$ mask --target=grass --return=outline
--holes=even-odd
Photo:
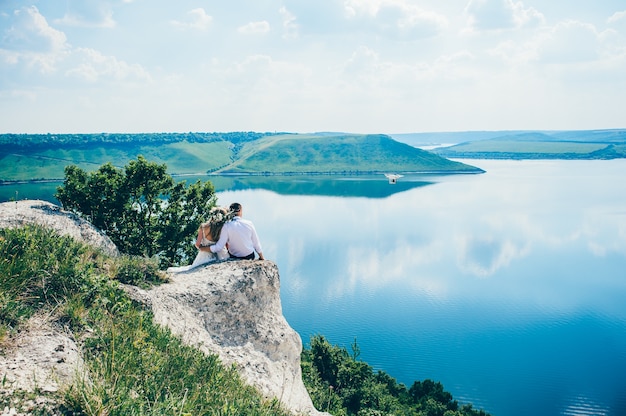
[[[56,414],[117,415],[288,415],[276,400],[265,401],[258,391],[244,383],[234,368],[222,365],[217,356],[205,354],[184,344],[167,330],[153,324],[150,312],[131,301],[119,285],[120,281],[146,286],[163,283],[163,277],[152,260],[128,257],[110,258],[89,247],[39,227],[28,226],[16,229],[0,229],[0,350],[7,348],[29,318],[40,312],[46,312],[55,317],[55,324],[66,326],[81,343],[87,371],[72,385],[60,392],[46,398],[54,404]],[[33,398],[31,393],[19,391],[7,396],[0,394],[0,409],[6,406],[27,409]]]
[[[506,153],[525,153],[560,154],[587,154],[605,148],[607,144],[597,143],[554,142],[542,141],[521,141],[499,140],[486,140],[482,141],[476,141],[458,145],[447,149],[450,153],[455,152],[475,152]]]
[[[433,154],[393,140],[383,135],[308,136],[303,137],[287,135],[262,139],[255,143],[247,144],[241,152],[241,158],[232,165],[225,168],[227,172],[307,173],[347,173],[396,172],[455,171],[473,171],[472,167],[445,159]]]
[[[174,143],[136,146],[126,144],[117,146],[109,145],[86,145],[82,147],[68,147],[60,146],[56,148],[8,154],[0,158],[0,179],[7,180],[57,179],[64,177],[64,169],[66,165],[74,164],[87,171],[95,170],[105,163],[110,162],[115,166],[120,167],[127,165],[130,160],[136,159],[138,155],[142,155],[148,159],[157,163],[167,163],[169,174],[183,174],[204,173],[213,170],[230,162],[231,151],[229,142],[193,143],[182,141]],[[20,165],[20,170],[14,167]]]

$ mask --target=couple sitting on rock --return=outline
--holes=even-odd
[[[199,251],[193,263],[189,266],[173,267],[168,268],[168,272],[179,272],[188,270],[207,263],[219,260],[236,259],[251,260],[255,259],[255,251],[259,256],[260,261],[264,259],[260,243],[253,223],[242,218],[242,206],[238,203],[234,203],[229,206],[229,211],[220,207],[213,208],[209,214],[208,220],[199,227],[197,239],[195,244]]]

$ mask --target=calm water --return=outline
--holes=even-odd
[[[427,378],[440,381],[460,402],[471,402],[495,415],[626,415],[626,177],[626,160],[614,161],[471,161],[488,172],[482,175],[402,178],[397,186],[387,184],[384,177],[361,180],[335,178],[332,190],[317,187],[314,195],[287,194],[284,190],[299,186],[287,179],[273,190],[248,190],[220,192],[219,203],[243,202],[245,216],[254,220],[263,242],[265,255],[279,264],[284,315],[307,343],[311,334],[323,334],[333,343],[348,347],[356,338],[362,352],[362,359],[408,384]],[[365,182],[378,191],[381,183],[390,193],[371,198],[357,192]],[[346,190],[343,198],[336,189]]]
[[[626,164],[626,160],[609,161],[468,161],[488,172],[482,175],[408,176],[391,186],[384,177],[352,178],[214,178],[222,206],[237,201],[244,204],[244,215],[255,222],[267,256],[280,266],[283,313],[306,344],[312,334],[323,334],[333,343],[348,347],[357,338],[363,360],[410,386],[414,380],[432,379],[439,381],[462,403],[469,402],[498,416],[557,415],[626,415]],[[20,197],[32,198],[36,186],[19,188]],[[0,191],[11,197],[15,189],[0,186]],[[37,189],[43,199],[49,199],[50,191]]]

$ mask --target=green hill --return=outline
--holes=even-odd
[[[437,148],[432,151],[442,157],[457,158],[514,159],[603,159],[626,158],[626,130],[593,130],[589,131],[569,131],[547,132],[534,131],[520,132],[502,132],[492,137],[474,140],[459,133],[456,138],[463,141],[453,146]],[[449,139],[449,134],[445,138]]]
[[[317,135],[256,133],[252,132],[228,133],[89,134],[24,135],[6,134],[0,135],[0,181],[21,181],[64,178],[64,167],[73,164],[87,171],[92,171],[108,161],[119,168],[141,155],[151,161],[167,164],[170,175],[182,175],[215,173],[224,174],[299,174],[303,173],[348,174],[395,172],[480,173],[480,169],[444,158],[396,141],[385,135],[338,135],[323,134]]]
[[[233,163],[217,171],[217,173],[324,173],[331,174],[344,173],[348,174],[393,172],[400,173],[417,172],[472,173],[481,172],[477,168],[457,162],[451,161],[431,153],[394,140],[385,135],[349,135],[327,136],[293,135],[270,136],[244,145],[240,158]]]

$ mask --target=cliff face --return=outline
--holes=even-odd
[[[205,352],[218,354],[223,362],[228,365],[234,364],[247,382],[255,386],[267,397],[277,397],[290,409],[299,413],[317,414],[302,381],[300,363],[302,344],[299,335],[289,326],[282,313],[280,298],[280,280],[277,266],[271,261],[226,261],[197,268],[187,272],[170,275],[171,282],[146,291],[133,286],[128,288],[131,296],[151,307],[156,322],[169,328],[186,342]]]
[[[244,379],[256,387],[267,397],[276,397],[294,413],[315,415],[320,413],[316,411],[302,381],[300,365],[301,339],[283,317],[280,299],[280,280],[277,266],[272,261],[227,261],[204,266],[182,273],[170,274],[170,282],[146,291],[134,286],[124,286],[129,294],[152,309],[156,322],[169,328],[185,342],[198,348],[208,354],[217,354],[226,365],[234,364]],[[7,377],[11,387],[33,390],[32,375],[36,373],[41,387],[41,380],[49,380],[49,390],[53,391],[65,384],[69,384],[81,366],[80,351],[69,336],[40,318],[40,323],[21,334],[21,340],[12,350],[0,353],[0,378]],[[19,201],[0,204],[0,229],[28,224],[39,224],[101,248],[110,254],[117,255],[117,250],[110,240],[88,223],[54,205],[41,201]],[[71,353],[72,357],[58,358],[59,354]]]

